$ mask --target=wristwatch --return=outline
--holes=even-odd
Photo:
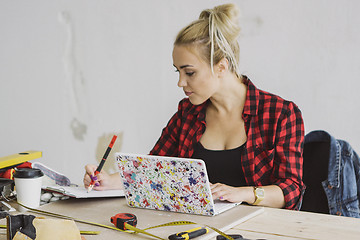
[[[251,205],[257,205],[264,199],[265,193],[264,189],[261,187],[254,187],[255,200],[253,204]]]

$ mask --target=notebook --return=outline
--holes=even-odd
[[[116,160],[124,186],[124,191],[128,206],[134,207],[145,208],[151,209],[213,216],[232,208],[241,203],[233,203],[216,200],[213,200],[205,164],[203,160],[182,158],[147,155],[123,153],[115,153]]]
[[[110,190],[98,191],[94,190],[90,192],[86,192],[88,191],[82,186],[75,187],[69,186],[42,186],[43,190],[62,194],[63,195],[75,198],[89,198],[110,197],[123,197],[124,195],[124,191],[122,190]]]

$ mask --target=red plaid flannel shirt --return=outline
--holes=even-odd
[[[302,181],[304,128],[301,112],[296,105],[277,96],[258,89],[254,86],[250,80],[245,77],[244,83],[248,85],[247,95],[242,117],[245,123],[245,129],[247,133],[247,139],[246,146],[241,158],[242,166],[247,184],[251,186],[277,185],[282,189],[285,199],[285,208],[290,209],[299,209],[305,187]],[[162,134],[150,154],[155,155],[181,157],[190,158],[194,153],[193,147],[195,143],[199,141],[206,128],[205,113],[208,102],[196,106],[191,104],[187,98],[179,102],[179,109],[170,120],[167,126],[163,129]]]

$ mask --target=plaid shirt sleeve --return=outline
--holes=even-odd
[[[285,208],[290,209],[298,209],[301,201],[304,188],[302,180],[303,159],[302,155],[304,138],[304,129],[303,122],[300,110],[292,103],[290,103],[287,111],[284,115],[284,118],[279,120],[279,129],[276,134],[276,154],[274,160],[273,176],[276,178],[274,184],[279,186],[283,190],[285,201]]]
[[[202,122],[199,118],[202,119],[205,117],[204,112],[206,103],[196,106],[191,104],[188,98],[184,98],[184,99],[180,101],[178,106],[178,110],[172,117],[169,121],[167,125],[163,130],[161,135],[154,147],[150,152],[151,155],[169,156],[178,157],[186,157],[191,158],[193,151],[193,142],[199,140],[204,126]]]
[[[160,137],[153,148],[150,152],[150,155],[168,156],[172,156],[176,157],[179,156],[179,142],[182,126],[182,114],[184,106],[187,103],[183,100],[179,102],[178,109],[178,110],[172,117],[165,128],[163,128],[162,133]]]
[[[248,137],[246,150],[242,156],[242,164],[246,179],[249,186],[256,186],[277,185],[282,189],[284,196],[285,204],[285,208],[290,209],[299,209],[302,197],[304,186],[302,179],[303,159],[302,154],[303,150],[304,130],[301,112],[294,103],[285,101],[274,96],[265,95],[266,103],[260,105],[259,114],[252,115],[246,123],[248,127]]]
[[[160,137],[153,148],[150,152],[151,155],[168,156],[177,156],[178,154],[178,139],[180,124],[179,110],[177,113],[175,113],[169,121],[167,125],[162,131],[162,133]]]

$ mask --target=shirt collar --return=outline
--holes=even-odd
[[[259,103],[259,91],[255,86],[250,80],[247,76],[243,75],[243,83],[247,85],[248,89],[247,90],[246,98],[244,108],[243,114],[252,115],[257,115],[258,111]]]
[[[190,103],[191,105],[191,107],[189,111],[192,115],[196,115],[198,120],[202,122],[205,122],[206,109],[210,100],[208,100],[203,103],[199,105],[194,105]]]

